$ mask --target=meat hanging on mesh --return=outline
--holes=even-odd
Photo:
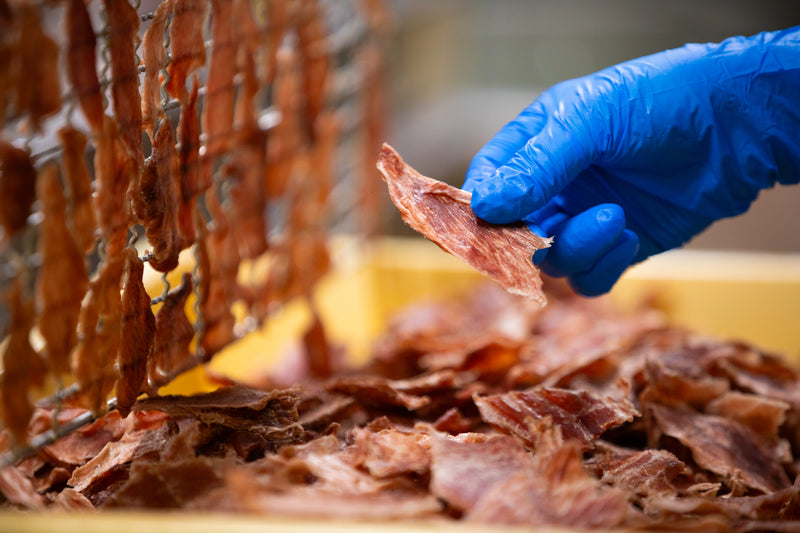
[[[306,0],[164,0],[160,2],[105,0],[51,2],[0,0],[0,224],[0,334],[3,363],[0,387],[0,421],[12,436],[2,460],[5,465],[74,430],[80,423],[60,424],[55,418],[47,437],[27,431],[35,402],[85,410],[84,423],[117,407],[126,414],[141,393],[153,396],[179,374],[207,360],[291,298],[308,296],[331,262],[326,244],[331,228],[365,227],[358,214],[330,209],[330,191],[345,174],[370,167],[381,141],[379,108],[355,103],[382,90],[372,73],[356,60],[363,49],[379,50],[385,41],[385,29],[374,24],[374,2]],[[275,265],[262,276],[241,277],[240,270],[258,262]],[[145,279],[157,272],[162,277],[161,292]],[[366,205],[353,187],[349,206]],[[339,160],[356,163],[344,169]]]

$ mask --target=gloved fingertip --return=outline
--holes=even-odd
[[[515,203],[509,197],[509,189],[503,181],[495,176],[491,176],[476,183],[472,190],[471,206],[475,214],[480,218],[488,222],[498,224],[503,224],[517,221],[522,219],[515,208]]]
[[[570,277],[569,282],[575,291],[583,296],[592,297],[599,296],[610,291],[623,273],[633,262],[639,247],[639,238],[634,232],[625,229],[613,247],[587,272],[576,274]]]
[[[535,251],[532,257],[532,261],[535,266],[539,265],[545,260],[547,256],[548,248],[543,248]],[[547,233],[539,226],[531,223],[527,223],[528,227],[531,231],[531,232],[540,237],[544,238],[548,237]]]

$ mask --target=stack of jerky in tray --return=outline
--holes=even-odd
[[[694,531],[796,531],[800,524],[798,469],[800,382],[799,371],[778,357],[742,343],[708,338],[668,326],[658,312],[645,308],[633,315],[621,314],[606,301],[579,299],[548,280],[546,308],[489,285],[452,302],[419,304],[396,315],[376,343],[372,361],[365,367],[348,368],[341,347],[329,342],[318,321],[270,375],[254,376],[248,384],[227,382],[215,392],[189,397],[157,397],[140,400],[125,419],[115,411],[0,474],[0,486],[8,505],[36,508],[166,508],[256,513],[268,516],[325,517],[373,520],[456,521],[533,526],[552,525],[589,529],[625,528]],[[55,411],[38,408],[31,432],[47,430]],[[56,415],[66,419],[79,411],[66,408]]]

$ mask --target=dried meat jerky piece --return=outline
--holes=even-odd
[[[0,56],[6,59],[0,63],[0,129],[4,124],[9,104],[13,94],[13,90],[16,86],[16,78],[18,74],[17,59],[18,59],[17,44],[18,39],[15,21],[16,17],[7,0],[0,0]]]
[[[85,157],[87,139],[85,135],[73,127],[68,125],[60,129],[58,133],[63,148],[62,157],[62,173],[65,179],[65,189],[67,200],[67,213],[69,226],[76,241],[83,252],[88,254],[94,248],[97,238],[95,231],[96,223],[94,210],[92,204],[92,179],[88,169]]]
[[[17,446],[26,442],[27,427],[34,411],[29,389],[34,385],[40,386],[44,383],[45,366],[40,356],[30,344],[29,337],[34,317],[32,303],[24,300],[19,279],[15,278],[11,286],[6,289],[5,299],[10,316],[9,332],[2,356],[3,371],[0,389],[0,413],[5,426],[13,436]]]
[[[169,62],[164,44],[164,38],[169,17],[172,12],[173,4],[172,0],[165,0],[156,9],[155,14],[142,39],[142,51],[145,70],[142,85],[141,107],[142,121],[142,127],[153,142],[154,134],[159,122],[167,117],[161,104],[161,83],[159,75]]]
[[[641,395],[641,400],[668,405],[684,404],[701,409],[712,400],[728,392],[730,385],[727,379],[714,377],[704,373],[700,370],[684,371],[680,368],[668,368],[663,359],[650,358],[645,364],[645,375],[648,385]]]
[[[13,237],[25,228],[36,193],[36,171],[27,151],[17,148],[0,138],[0,223],[7,237]]]
[[[635,451],[620,457],[609,457],[601,462],[602,472],[601,480],[644,499],[653,499],[676,496],[678,492],[676,480],[684,471],[687,466],[669,451],[656,449],[650,449],[641,451]]]
[[[186,301],[191,293],[192,285],[192,278],[190,273],[183,273],[181,280],[181,284],[167,293],[162,304],[155,317],[155,328],[153,352],[148,364],[147,374],[150,385],[156,388],[167,384],[175,373],[194,365],[196,361],[189,349],[194,333],[194,329],[185,312]]]
[[[357,59],[362,75],[362,82],[360,98],[362,103],[361,110],[364,118],[361,122],[362,136],[361,155],[358,176],[359,182],[358,187],[361,192],[361,205],[359,211],[359,221],[362,234],[366,236],[375,236],[379,230],[383,205],[383,197],[380,193],[379,183],[375,178],[375,170],[372,164],[373,155],[380,150],[382,141],[385,137],[387,108],[384,85],[385,69],[381,51],[376,44],[367,42],[359,51]]]
[[[47,462],[53,465],[63,467],[69,470],[84,464],[96,456],[109,442],[119,440],[129,427],[126,421],[122,419],[116,410],[90,424],[80,428],[42,449],[40,457],[46,458]],[[52,429],[55,417],[59,424],[67,422],[84,413],[84,409],[67,408],[57,414],[53,412],[38,409],[31,423],[31,434],[37,434]]]
[[[204,31],[208,13],[209,2],[205,0],[173,0],[172,21],[169,28],[170,48],[172,58],[167,67],[168,79],[166,89],[171,97],[184,101],[187,97],[186,81],[191,73],[206,63],[206,53],[204,39]]]
[[[267,23],[266,31],[262,33],[264,42],[262,46],[264,50],[265,74],[265,84],[272,85],[275,80],[278,50],[291,21],[290,12],[291,2],[283,0],[265,0],[263,3],[263,18]]]
[[[180,203],[178,207],[178,225],[181,237],[185,246],[190,246],[196,241],[195,216],[195,210],[198,193],[208,188],[211,183],[201,186],[200,161],[200,137],[199,120],[197,107],[198,95],[198,81],[195,77],[192,86],[188,99],[182,104],[180,117],[176,132],[178,141],[177,149],[179,165],[180,187]]]
[[[37,274],[35,295],[38,312],[38,326],[46,345],[45,354],[52,373],[60,377],[69,371],[71,352],[77,340],[76,329],[82,300],[88,287],[88,276],[82,253],[69,230],[66,221],[66,205],[56,163],[50,162],[42,168],[37,181],[37,194],[43,216],[40,226],[38,249],[41,259],[41,266]]]
[[[211,26],[210,31],[212,43],[209,58],[205,98],[201,120],[202,129],[206,137],[204,164],[209,175],[217,159],[229,150],[233,142],[233,123],[235,88],[234,77],[236,73],[236,56],[238,36],[234,34],[232,14],[232,2],[228,0],[211,0]]]
[[[327,93],[327,83],[329,72],[329,60],[327,46],[327,31],[324,13],[318,0],[305,0],[299,4],[296,28],[298,50],[301,59],[303,78],[303,92],[305,99],[305,126],[307,138],[315,142],[317,137],[317,119],[325,106]]]
[[[302,429],[298,422],[297,402],[299,395],[296,389],[276,390],[268,393],[241,386],[231,386],[208,393],[191,396],[167,396],[148,398],[140,401],[132,407],[136,411],[158,410],[176,418],[190,417],[209,425],[214,424],[237,430],[249,430],[268,437],[276,444],[293,442],[301,435]]]
[[[89,499],[82,495],[81,493],[70,488],[65,488],[57,494],[51,506],[52,509],[67,511],[90,511],[96,509]]]
[[[565,439],[575,439],[584,450],[590,449],[593,441],[607,430],[633,420],[639,413],[627,400],[616,401],[609,398],[602,398],[585,391],[539,387],[524,391],[511,391],[507,393],[473,398],[483,419],[499,430],[520,437],[527,445],[537,448],[539,437],[535,422],[549,420],[546,424],[558,427]]]
[[[68,0],[65,22],[67,37],[67,71],[74,94],[92,131],[97,132],[103,128],[103,99],[96,69],[96,37],[86,5],[84,0]]]
[[[168,121],[163,121],[156,132],[152,153],[137,181],[133,183],[131,192],[133,209],[140,222],[144,226],[146,236],[153,249],[149,264],[158,272],[168,272],[178,266],[179,254],[184,245],[178,224],[178,210],[180,199],[180,181],[178,160],[173,129]]]
[[[428,432],[417,429],[413,431],[405,431],[395,428],[389,428],[378,431],[374,431],[364,428],[355,428],[349,437],[353,441],[351,453],[353,457],[353,464],[363,468],[376,478],[386,478],[394,476],[413,474],[424,475],[430,471],[431,463],[431,436]]]
[[[150,298],[146,291],[143,281],[144,265],[134,249],[126,248],[123,253],[126,263],[123,281],[124,287],[122,294],[122,320],[118,358],[119,377],[116,388],[117,408],[123,417],[127,416],[131,407],[144,387],[149,359],[154,347],[154,336],[156,329],[155,317],[151,309]]]
[[[676,439],[691,450],[693,458],[699,466],[719,475],[728,483],[738,482],[749,488],[766,493],[774,492],[790,485],[786,472],[781,464],[785,459],[779,443],[763,438],[747,427],[735,421],[712,415],[699,414],[686,408],[674,407],[653,404],[649,406],[658,430],[663,434]]]
[[[198,268],[201,278],[198,286],[199,314],[203,325],[200,335],[200,353],[206,361],[221,349],[236,338],[233,329],[235,321],[231,308],[237,296],[237,279],[239,264],[238,249],[234,241],[230,236],[230,227],[224,210],[220,204],[215,189],[206,192],[206,205],[213,221],[210,225],[200,224],[200,236],[197,248]]]
[[[267,250],[266,198],[263,184],[266,150],[264,142],[258,143],[256,137],[255,142],[241,143],[230,157],[229,162],[223,167],[221,172],[230,181],[230,207],[227,211],[232,230],[231,236],[236,241],[241,259],[255,259]]]
[[[111,85],[113,108],[123,142],[131,154],[137,174],[143,162],[141,101],[139,91],[139,75],[136,55],[140,18],[134,7],[126,0],[103,0],[108,22],[108,34],[114,37],[109,39],[108,45],[112,78]]]
[[[105,253],[109,258],[119,254],[126,243],[131,216],[127,193],[130,183],[139,176],[139,166],[134,156],[126,146],[115,120],[105,115],[102,131],[94,137],[95,147],[94,163],[95,179],[95,187],[94,204],[97,223],[100,235],[103,239]]]
[[[335,377],[326,384],[326,390],[355,397],[359,402],[367,405],[403,407],[411,412],[426,406],[430,403],[430,397],[406,393],[402,391],[389,379],[366,375],[353,377]]]
[[[122,306],[120,294],[121,283],[125,262],[119,253],[117,256],[109,256],[101,265],[95,278],[91,280],[87,294],[79,316],[78,331],[79,341],[73,356],[73,371],[85,405],[94,413],[100,414],[106,411],[106,399],[116,380],[117,374],[114,367],[119,349],[122,318]]]
[[[543,443],[533,457],[529,467],[513,473],[506,479],[492,485],[466,514],[465,520],[490,524],[517,525],[554,525],[565,527],[585,529],[600,528],[604,529],[618,527],[631,522],[634,514],[628,503],[628,495],[621,490],[606,486],[589,474],[583,466],[580,443],[574,440],[565,442],[553,435],[543,435]]]
[[[250,133],[258,128],[258,109],[256,101],[256,94],[262,89],[257,76],[257,61],[260,50],[261,34],[252,12],[249,0],[232,0],[232,22],[239,38],[236,59],[236,65],[240,81],[236,98],[234,120],[239,133],[247,137]]]
[[[496,435],[489,437],[482,434],[463,434],[456,438],[434,433],[431,436],[431,492],[448,503],[452,507],[461,511],[472,509],[482,497],[495,485],[531,468],[531,455],[523,449],[519,440],[505,435]]]
[[[19,17],[18,68],[16,83],[15,100],[16,110],[28,116],[32,130],[39,131],[42,119],[59,111],[61,107],[61,94],[58,65],[59,47],[57,43],[43,32],[41,19],[40,6],[30,2],[18,2],[15,7]]]
[[[534,266],[531,259],[535,251],[549,246],[551,241],[534,235],[523,223],[511,225],[494,225],[482,221],[475,216],[470,207],[470,193],[421,175],[405,163],[392,148],[384,143],[377,166],[389,188],[390,196],[407,224],[446,251],[458,257],[514,294],[526,296],[544,305],[546,301],[538,268]]]
[[[736,391],[731,391],[715,399],[706,406],[706,413],[712,414],[735,420],[752,429],[757,433],[768,438],[778,436],[779,428],[783,425],[787,418],[786,414],[790,407],[788,403],[752,394],[747,394]]]

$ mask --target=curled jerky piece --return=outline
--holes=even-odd
[[[66,62],[68,75],[75,96],[92,130],[97,132],[103,128],[103,98],[96,68],[96,36],[84,0],[69,0],[66,13],[65,26],[68,40]]]
[[[407,224],[446,251],[461,259],[480,272],[494,280],[511,293],[526,296],[544,305],[546,301],[539,271],[532,263],[532,255],[537,250],[549,247],[551,240],[536,236],[522,223],[507,225],[489,224],[477,218],[470,207],[471,194],[436,180],[423,176],[406,164],[394,149],[384,143],[377,166],[389,188],[390,196]]]

